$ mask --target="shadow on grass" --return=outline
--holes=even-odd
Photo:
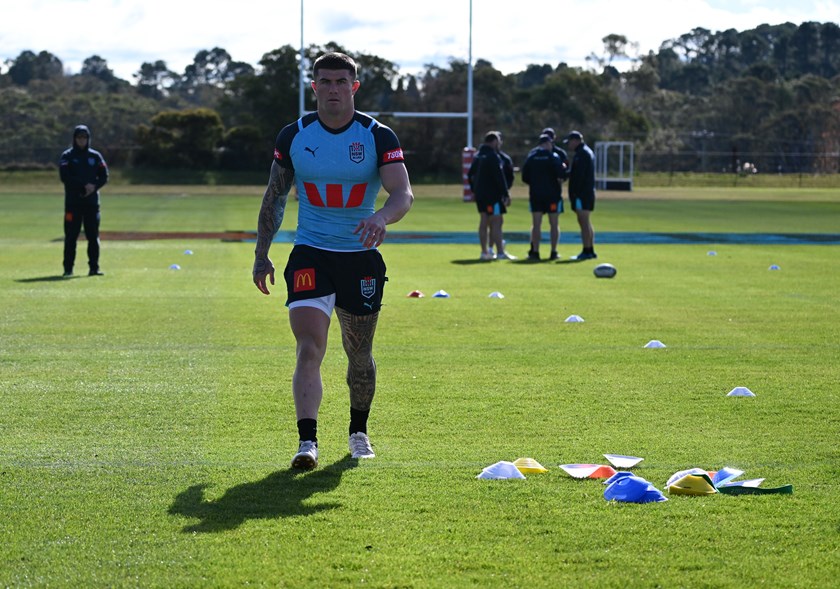
[[[473,259],[460,259],[452,260],[451,264],[462,265],[472,265],[489,264],[489,261],[481,260],[477,257]]]
[[[519,265],[526,265],[543,264],[551,262],[554,262],[554,260],[549,260],[548,258],[534,259],[530,259],[525,257],[514,260],[509,263]]]
[[[46,276],[27,278],[20,279],[16,279],[15,282],[22,283],[48,282],[59,281],[65,281],[69,279],[76,278],[76,276],[65,277],[61,275],[52,275],[50,276]]]
[[[326,467],[310,471],[302,471],[291,469],[274,472],[261,480],[235,486],[227,490],[220,498],[210,501],[205,501],[204,492],[208,484],[193,485],[176,496],[168,511],[168,514],[200,519],[200,522],[184,527],[182,531],[186,533],[220,532],[237,528],[249,519],[273,519],[285,517],[308,516],[325,510],[339,508],[340,504],[328,502],[304,504],[304,501],[319,493],[325,493],[337,488],[345,471],[356,466],[358,461],[350,458],[349,454],[344,458]]]

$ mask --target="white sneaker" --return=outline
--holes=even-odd
[[[308,470],[316,468],[318,464],[318,450],[317,443],[309,440],[300,441],[300,443],[298,451],[293,458],[291,465],[294,468]]]
[[[351,454],[351,458],[355,459],[364,458],[373,458],[375,455],[370,443],[368,436],[362,432],[357,432],[349,436],[349,449]]]
[[[517,257],[510,254],[505,251],[501,251],[497,256],[498,259],[512,260],[516,260],[518,258]]]
[[[482,261],[492,261],[496,259],[496,255],[492,251],[484,252],[483,252],[480,257],[481,262]]]

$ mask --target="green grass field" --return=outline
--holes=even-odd
[[[478,244],[382,245],[390,276],[375,347],[380,379],[369,430],[378,457],[357,465],[347,455],[348,398],[337,324],[333,328],[324,367],[325,397],[319,422],[321,466],[311,473],[293,473],[287,466],[298,442],[290,391],[295,352],[280,285],[266,298],[250,282],[253,245],[212,239],[106,240],[102,245],[103,277],[60,280],[62,195],[55,187],[1,185],[0,197],[0,587],[829,587],[839,576],[840,502],[838,496],[840,413],[840,268],[837,245],[600,245],[598,258],[619,268],[616,279],[596,280],[590,263],[477,263]],[[657,189],[602,195],[592,219],[598,231],[839,233],[840,199],[836,190],[751,188]],[[114,184],[103,190],[103,231],[253,231],[263,187],[136,187]],[[604,452],[645,457],[635,472],[663,490],[669,475],[687,468],[737,467],[769,488],[792,483],[794,495],[682,497],[645,505],[606,502],[601,481],[570,479],[558,465],[604,461]],[[474,205],[462,203],[458,186],[416,186],[416,207],[394,231],[473,231],[478,224]],[[484,466],[521,457],[532,457],[550,470],[522,481],[476,480]],[[521,186],[504,228],[526,232],[530,221]],[[291,244],[275,243],[271,256],[281,269]],[[726,398],[735,386],[748,386],[756,398]],[[580,245],[565,236],[560,254],[576,254]],[[291,204],[284,229],[293,228],[297,208]],[[661,339],[667,349],[643,349],[650,339]],[[560,228],[575,231],[573,217],[565,214]],[[513,244],[508,249],[523,257],[528,244]],[[84,270],[84,241],[80,241],[78,270]],[[585,323],[565,323],[571,313],[583,316]],[[416,288],[428,295],[420,299],[404,296]],[[450,299],[429,296],[442,288]]]

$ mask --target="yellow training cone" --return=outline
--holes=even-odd
[[[701,496],[710,495],[718,492],[708,474],[687,474],[667,486],[667,489],[670,494],[679,495]]]
[[[539,473],[546,472],[549,470],[531,458],[522,458],[519,458],[512,463],[517,467],[517,469],[524,474],[533,473]]]

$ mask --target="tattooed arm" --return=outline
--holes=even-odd
[[[294,171],[281,167],[275,160],[271,167],[269,181],[263,199],[258,219],[257,240],[255,251],[255,260],[253,268],[253,280],[258,289],[266,295],[270,294],[266,282],[267,276],[273,286],[275,282],[274,274],[275,269],[268,255],[268,251],[275,236],[281,225],[283,219],[288,196],[294,175]]]

